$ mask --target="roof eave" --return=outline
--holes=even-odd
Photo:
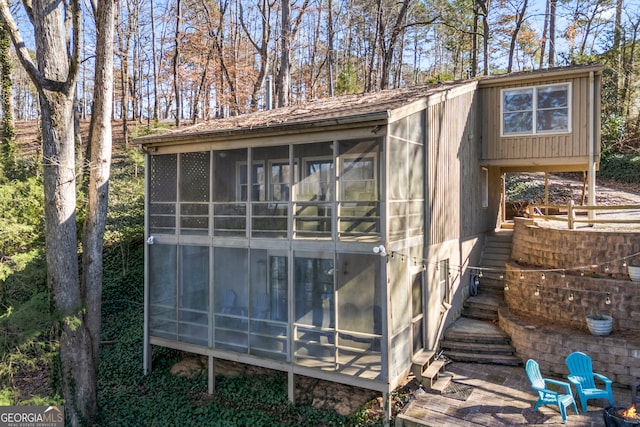
[[[365,127],[386,124],[391,114],[390,110],[381,111],[335,118],[318,119],[243,127],[232,129],[228,128],[190,132],[170,132],[136,138],[135,142],[143,147],[172,145],[199,142],[204,140],[212,142],[218,140],[241,139],[249,135],[253,138],[267,135],[274,136],[307,132],[318,132],[326,130],[333,130],[345,127]]]

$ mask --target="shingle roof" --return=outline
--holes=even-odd
[[[348,95],[311,101],[306,103],[220,119],[211,120],[158,135],[153,135],[137,138],[137,142],[143,144],[180,139],[186,139],[203,135],[241,133],[261,129],[265,131],[293,127],[309,126],[352,121],[360,119],[364,120],[371,116],[386,115],[390,111],[435,93],[469,83],[470,82],[448,82],[422,86],[416,86],[355,95]]]

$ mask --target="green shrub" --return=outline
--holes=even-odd
[[[603,158],[601,161],[599,175],[600,177],[626,183],[640,183],[640,154],[614,154]]]

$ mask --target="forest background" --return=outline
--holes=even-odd
[[[372,0],[164,0],[119,1],[115,35],[113,121],[116,128],[104,257],[103,321],[98,380],[99,423],[103,425],[282,425],[361,424],[380,422],[365,408],[349,417],[303,405],[293,408],[287,404],[283,377],[221,379],[213,399],[206,396],[206,377],[185,378],[170,376],[167,371],[181,355],[169,350],[154,351],[154,373],[142,376],[143,190],[144,158],[129,139],[150,132],[275,107],[306,102],[319,98],[503,73],[600,62],[605,66],[602,99],[602,152],[600,176],[623,182],[640,181],[639,54],[640,0]],[[37,91],[16,58],[6,33],[0,30],[0,59],[2,83],[2,137],[0,152],[0,404],[63,404],[57,376],[59,330],[45,268],[42,168]],[[82,176],[85,149],[94,91],[95,25],[91,14],[84,14],[81,70],[76,93],[78,174]],[[78,224],[83,222],[86,199],[78,198]],[[17,16],[28,18],[18,2],[11,6]]]

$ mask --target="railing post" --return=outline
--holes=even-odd
[[[575,227],[575,215],[574,202],[573,200],[569,200],[567,207],[568,227],[570,229],[574,229]]]

